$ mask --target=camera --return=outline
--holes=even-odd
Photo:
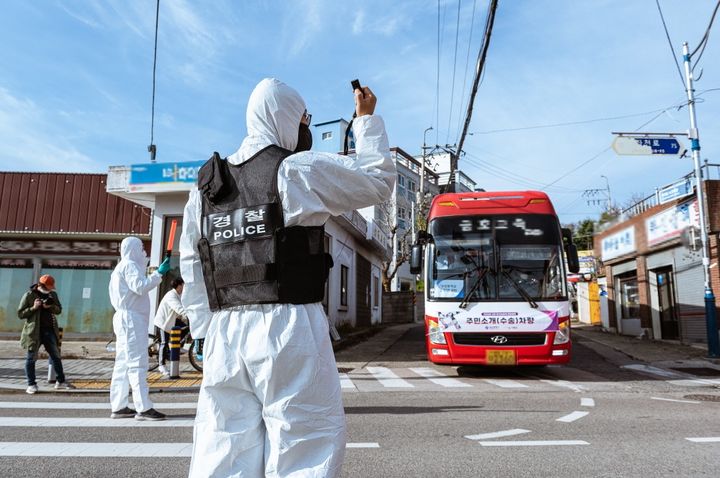
[[[45,305],[53,305],[54,303],[54,299],[51,297],[49,297],[45,299],[42,299],[42,303]]]

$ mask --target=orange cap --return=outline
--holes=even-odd
[[[55,288],[55,280],[51,275],[47,275],[47,274],[40,277],[38,282],[42,285],[47,289],[50,290],[54,290]]]

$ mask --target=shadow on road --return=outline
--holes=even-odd
[[[620,367],[593,349],[583,344],[582,340],[577,335],[573,339],[572,357],[570,363],[564,366],[533,366],[511,367],[477,366],[461,366],[457,368],[458,375],[468,379],[476,378],[480,379],[495,378],[514,378],[546,380],[559,379],[560,374],[564,379],[578,382],[603,380],[615,382],[644,380],[649,381],[662,381],[663,377],[655,377],[637,373]],[[453,366],[433,365],[427,359],[425,344],[424,324],[417,324],[400,337],[395,343],[378,356],[357,358],[357,360],[368,360],[375,364],[386,364],[391,367],[393,362],[424,362],[429,366],[433,366],[448,375],[452,375]],[[628,358],[628,363],[634,362]]]

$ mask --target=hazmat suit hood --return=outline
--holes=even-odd
[[[132,262],[144,267],[147,265],[147,256],[141,240],[136,237],[126,237],[121,243],[120,251],[121,253],[121,261]]]
[[[274,78],[266,78],[259,82],[251,94],[248,102],[246,118],[248,136],[244,140],[238,151],[228,157],[228,161],[233,164],[239,164],[249,159],[259,151],[270,145],[276,145],[294,152],[298,142],[298,134],[300,121],[306,109],[305,103],[301,96],[295,90],[284,83]]]

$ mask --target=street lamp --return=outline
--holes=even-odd
[[[422,156],[421,166],[420,183],[419,200],[417,201],[419,205],[419,212],[421,215],[424,214],[424,194],[425,196],[424,187],[425,166],[426,158],[426,133],[434,129],[432,126],[425,129],[423,137]]]

